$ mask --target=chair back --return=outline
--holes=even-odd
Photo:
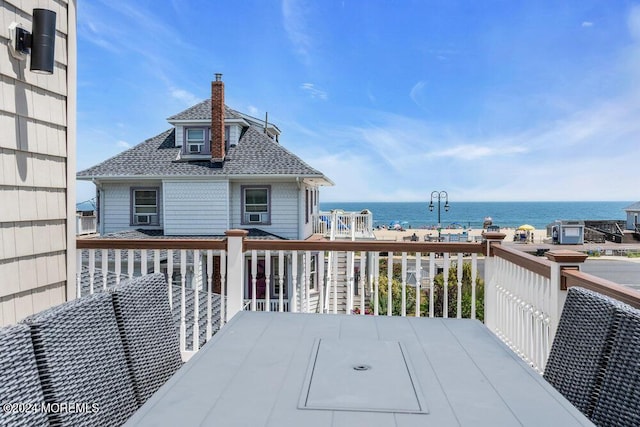
[[[44,400],[31,339],[30,327],[23,324],[19,324],[0,328],[0,404],[30,404],[37,405],[42,404]],[[17,407],[12,407],[0,409],[0,426],[48,426],[48,421],[46,413],[42,411],[27,411],[23,408]]]
[[[609,344],[615,329],[617,312],[620,302],[580,287],[571,287],[568,291],[556,334],[554,338],[543,376],[550,383],[576,407],[590,419],[598,397],[600,376],[605,367]]]
[[[73,404],[75,408],[48,413],[50,425],[73,426],[121,426],[138,407],[116,320],[111,297],[108,293],[96,293],[54,307],[27,318],[23,322],[30,326],[35,357],[41,379],[44,401],[50,405]]]
[[[168,287],[163,274],[150,274],[129,280],[110,290],[127,361],[132,375],[137,402],[140,406],[182,366],[178,333],[172,319],[172,314],[168,297]]]
[[[592,421],[600,426],[640,426],[640,312],[630,307],[618,309],[619,321],[611,345],[611,349],[602,380],[601,389],[593,412]]]

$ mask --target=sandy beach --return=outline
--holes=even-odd
[[[426,241],[425,236],[430,236],[437,239],[438,230],[422,229],[408,229],[404,230],[384,229],[375,229],[374,233],[376,240],[401,241],[408,239],[415,233],[420,242]],[[467,231],[467,241],[475,241],[480,240],[484,229],[480,228],[471,228],[467,229],[441,229],[441,235],[444,236],[451,234],[461,234]],[[542,243],[547,239],[546,230],[535,229],[529,232],[533,234],[533,243]],[[517,230],[514,228],[501,228],[499,231],[506,234],[505,241],[513,241]]]

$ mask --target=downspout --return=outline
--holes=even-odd
[[[97,232],[101,235],[104,235],[104,222],[101,217],[104,213],[104,191],[100,184],[96,181],[95,177],[90,180],[92,181],[99,193],[98,196],[98,204],[97,208],[98,212],[97,219],[99,227]]]

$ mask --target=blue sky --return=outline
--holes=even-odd
[[[451,201],[572,200],[640,200],[637,173],[640,148],[640,3],[621,0],[511,1],[431,0],[281,0],[144,0],[134,1],[99,0],[78,2],[78,170],[94,165],[169,128],[166,118],[210,96],[210,84],[215,72],[222,72],[228,106],[260,118],[266,114],[282,131],[280,143],[333,180],[336,185],[322,190],[321,201],[426,201],[432,190],[447,190]],[[79,182],[78,202],[94,196],[93,185]]]

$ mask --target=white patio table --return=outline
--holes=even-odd
[[[557,426],[592,425],[590,421],[477,320],[456,319],[251,312],[240,312],[137,411],[127,422],[128,426],[361,426]]]

